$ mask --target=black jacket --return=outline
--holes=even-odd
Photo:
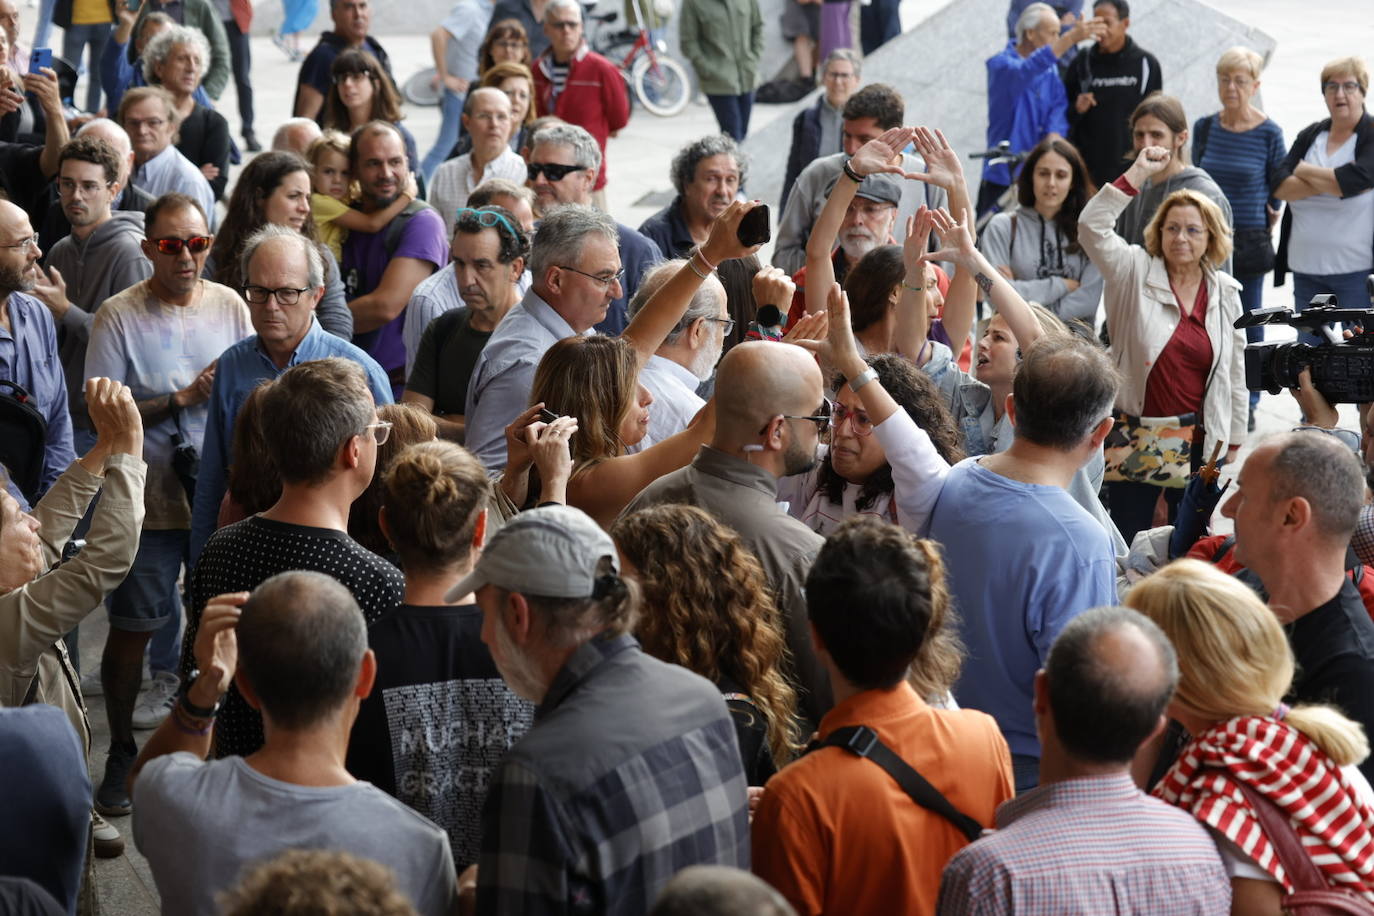
[[[1067,114],[1070,127],[1069,139],[1080,151],[1096,184],[1100,186],[1117,179],[1127,167],[1126,156],[1133,148],[1130,114],[1145,97],[1161,88],[1161,72],[1158,60],[1128,37],[1121,51],[1109,54],[1097,47],[1076,56],[1065,76],[1065,86],[1069,104]],[[1076,110],[1076,97],[1085,92],[1092,92],[1097,104],[1080,115]]]
[[[823,92],[814,105],[799,112],[794,119],[792,129],[792,139],[783,183],[781,199],[778,213],[785,209],[790,191],[802,169],[820,155],[821,130],[820,115],[825,99]]]
[[[1374,142],[1369,142],[1374,135],[1374,116],[1366,113],[1356,127],[1355,161],[1333,170],[1343,198],[1374,188]],[[1271,180],[1271,192],[1275,191],[1282,182],[1293,174],[1298,164],[1303,161],[1316,137],[1331,128],[1331,118],[1307,126],[1297,135],[1283,163],[1275,172]],[[1274,286],[1282,286],[1288,271],[1287,255],[1292,227],[1292,209],[1290,205],[1284,209],[1274,271]],[[1371,252],[1374,252],[1374,240],[1371,240]],[[1374,253],[1370,261],[1374,264]]]

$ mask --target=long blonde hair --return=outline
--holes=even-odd
[[[1295,665],[1291,649],[1276,616],[1247,585],[1202,561],[1183,559],[1174,562],[1138,583],[1126,596],[1125,603],[1153,620],[1167,634],[1178,654],[1180,677],[1174,702],[1193,715],[1212,723],[1244,716],[1272,716],[1291,686]],[[1330,706],[1300,705],[1288,711],[1284,720],[1306,736],[1339,766],[1356,763],[1369,756],[1369,743],[1362,727]]]

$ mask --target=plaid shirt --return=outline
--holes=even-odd
[[[632,636],[588,641],[572,654],[536,710],[533,728],[510,750],[492,776],[484,806],[477,905],[479,914],[601,913],[644,914],[665,883],[681,868],[695,864],[717,864],[749,869],[749,835],[745,778],[732,719],[719,692],[707,680],[644,654]]]
[[[1150,914],[1154,916],[1225,916],[1230,913],[1231,886],[1212,839],[1195,820],[1144,795],[1125,773],[1116,775],[1076,779],[1042,786],[1000,806],[997,816],[998,830],[960,851],[944,870],[938,908],[940,916],[988,916],[1013,912],[1021,916],[1104,916],[1108,914]]]

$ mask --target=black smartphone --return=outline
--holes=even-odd
[[[771,237],[770,214],[768,205],[760,204],[748,212],[741,221],[737,230],[737,235],[741,245],[752,246],[767,243]]]
[[[560,418],[560,415],[546,408],[541,408],[539,415],[540,420],[546,423],[551,423]]]

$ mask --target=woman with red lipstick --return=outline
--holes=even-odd
[[[1295,307],[1305,309],[1315,294],[1334,293],[1340,305],[1350,308],[1368,308],[1365,279],[1374,267],[1374,157],[1374,120],[1364,109],[1369,80],[1368,68],[1361,59],[1353,57],[1334,60],[1323,68],[1319,82],[1330,117],[1302,130],[1270,184],[1276,199],[1291,202],[1283,219],[1275,270],[1276,284],[1290,268],[1294,274]]]

